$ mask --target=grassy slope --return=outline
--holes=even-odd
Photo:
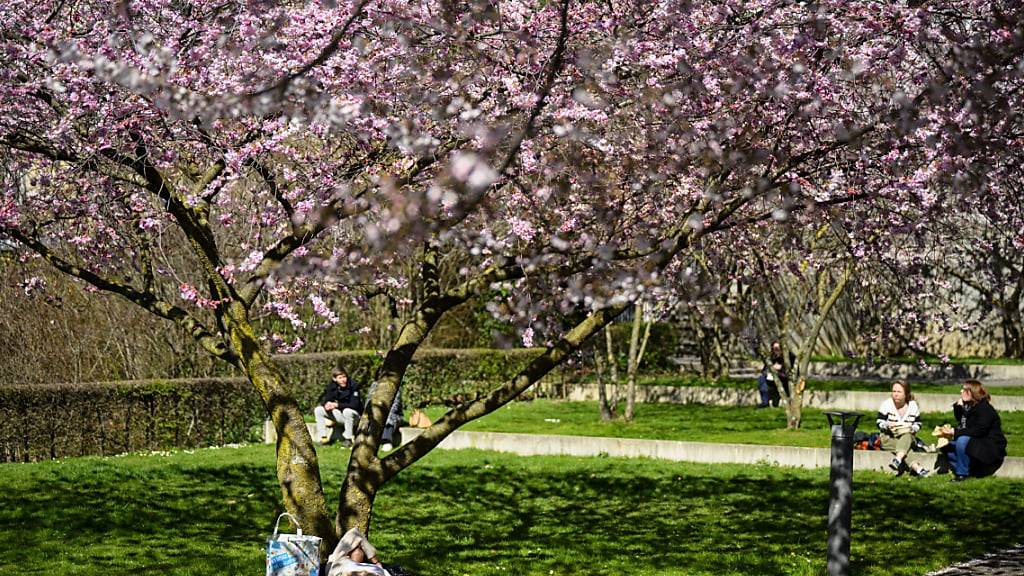
[[[830,446],[830,433],[826,418],[821,410],[805,408],[802,429],[785,430],[785,413],[780,409],[755,409],[751,407],[730,407],[697,405],[637,404],[635,421],[628,423],[619,420],[603,424],[599,419],[596,402],[561,402],[545,400],[537,400],[530,402],[513,402],[485,417],[464,426],[464,430],[595,436],[799,446],[824,448]],[[1024,456],[1024,412],[1008,412],[1001,414],[1003,429],[1008,439],[1010,456]],[[953,421],[951,414],[931,413],[923,415],[924,430],[923,441],[933,441],[928,434],[934,426]],[[877,430],[873,414],[866,414],[858,429],[870,432]],[[426,410],[433,420],[443,412],[444,408],[432,407]]]
[[[389,485],[379,497],[372,537],[385,560],[403,564],[421,575],[536,575],[571,574],[808,576],[823,573],[828,472],[764,467],[718,466],[607,458],[521,457],[476,451],[434,452]],[[270,529],[279,497],[273,475],[272,447],[262,446],[230,450],[201,450],[189,455],[88,458],[0,467],[4,489],[0,507],[0,575],[39,573],[113,576],[147,574],[202,575],[257,574],[262,571],[262,543]],[[868,472],[856,474],[852,572],[863,576],[916,575],[979,553],[1009,545],[1024,532],[1024,517],[1019,512],[1019,495],[1024,483],[991,478],[952,486],[940,477],[914,481]],[[336,495],[346,453],[333,446],[321,453],[328,495]]]

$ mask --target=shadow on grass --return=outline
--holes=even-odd
[[[522,574],[605,574],[638,573],[641,566],[653,574],[820,574],[824,572],[828,473],[756,468],[732,474],[685,466],[675,475],[671,465],[660,466],[662,473],[623,474],[631,460],[618,467],[594,465],[543,476],[510,464],[487,467],[456,467],[410,475],[389,488],[403,497],[405,516],[397,518],[390,509],[378,510],[378,528],[388,533],[402,532],[405,538],[391,542],[404,556],[401,561],[429,574],[454,573],[487,558],[484,568]],[[922,574],[921,566],[936,567],[1011,543],[1024,531],[1024,524],[1012,502],[1019,487],[1006,482],[975,486],[988,494],[965,496],[939,479],[917,484],[878,475],[855,486],[852,574]],[[430,531],[401,530],[409,526],[431,526]],[[416,556],[430,549],[430,559]],[[489,573],[481,568],[469,573]]]
[[[828,471],[805,471],[767,467],[705,466],[651,461],[592,458],[526,458],[476,451],[437,453],[400,475],[378,495],[372,538],[386,561],[402,564],[421,576],[457,574],[703,574],[816,575],[824,572]],[[29,573],[96,574],[253,574],[262,571],[262,547],[280,500],[271,462],[262,455],[245,462],[191,464],[185,459],[123,466],[107,460],[37,468],[7,484],[0,500],[0,539],[24,544],[0,550],[0,574]],[[1018,513],[1020,483],[990,479],[950,486],[942,477],[915,482],[874,474],[855,474],[852,574],[922,574],[929,569],[1010,544],[1024,532],[1024,518]],[[342,464],[332,453],[325,467],[328,497],[336,496]]]
[[[423,562],[410,555],[405,562],[421,570],[441,574],[487,557],[487,564],[512,566],[511,573],[600,574],[634,573],[641,566],[656,573],[691,568],[690,573],[732,571],[749,574],[782,575],[794,574],[792,561],[783,560],[790,544],[804,552],[808,543],[818,541],[824,555],[825,503],[818,495],[825,487],[820,481],[787,477],[767,479],[746,477],[716,478],[685,476],[652,477],[606,476],[598,470],[571,471],[554,478],[503,467],[481,470],[466,467],[412,476],[393,489],[421,496],[408,517],[394,518],[379,510],[381,526],[413,524],[434,527],[431,532],[413,535],[400,544],[414,556],[417,550],[431,550],[431,561]],[[474,477],[478,484],[469,490],[464,479]]]
[[[40,562],[39,573],[94,574],[162,573],[167,574],[217,573],[222,574],[257,573],[262,570],[260,551],[270,529],[266,519],[273,520],[280,497],[271,465],[246,464],[223,467],[181,468],[175,466],[119,467],[108,462],[95,461],[92,474],[72,465],[68,471],[57,468],[30,485],[6,487],[1,501],[0,524],[13,532],[0,529],[0,535],[8,542],[30,539],[34,545],[0,551],[0,566],[9,565],[34,573],[29,561]]]

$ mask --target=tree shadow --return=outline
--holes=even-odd
[[[398,476],[378,494],[371,536],[384,561],[405,565],[413,574],[755,574],[771,576],[824,573],[829,472],[758,466],[699,465],[609,458],[523,457],[479,451],[461,451],[430,457]],[[0,564],[51,572],[54,566],[24,562],[57,562],[61,572],[118,574],[155,573],[258,573],[262,568],[262,547],[276,517],[281,496],[270,462],[193,463],[182,461],[125,466],[109,460],[40,468],[31,480],[9,483],[0,497],[0,539],[25,543],[0,550]],[[1009,545],[1024,532],[1024,516],[1018,513],[1020,482],[990,478],[950,486],[943,477],[919,480],[855,471],[851,574],[914,574],[915,567],[944,565]],[[325,476],[340,484],[341,458],[329,457]]]
[[[692,473],[696,467],[663,465],[664,475],[623,475],[621,470],[575,462],[571,469],[543,475],[517,468],[513,462],[492,462],[489,467],[459,466],[423,471],[396,480],[377,501],[382,504],[395,497],[405,500],[400,518],[397,505],[377,509],[376,525],[381,532],[403,534],[403,539],[388,539],[402,563],[425,573],[453,573],[485,555],[489,563],[511,565],[514,573],[597,574],[630,573],[638,564],[655,573],[732,573],[774,575],[823,573],[825,564],[829,473],[752,466],[748,473]],[[944,478],[917,484],[871,472],[859,481],[855,474],[851,573],[866,574],[885,567],[879,574],[899,574],[890,566],[945,564],[1012,543],[1014,536],[1024,533],[1024,521],[1006,501],[1020,488],[1009,482],[992,483],[988,495],[969,507],[947,493]],[[936,537],[935,513],[953,520],[952,530],[933,547]],[[402,529],[409,526],[431,526],[430,531]],[[423,550],[431,550],[429,559],[416,556]],[[899,538],[893,538],[893,525],[900,526]]]

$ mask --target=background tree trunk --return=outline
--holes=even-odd
[[[597,380],[599,409],[601,420],[606,422],[611,420],[614,416],[614,412],[608,401],[605,382],[605,377],[607,370],[603,351],[597,346],[594,351],[594,358]]]
[[[644,327],[642,341],[640,335],[640,328],[646,312],[646,305],[639,301],[634,307],[634,317],[632,326],[627,367],[627,402],[624,414],[625,421],[631,421],[634,415],[636,396],[636,383],[639,365],[642,360],[650,335],[652,321],[647,321]]]
[[[1022,315],[1020,309],[1020,302],[1011,301],[1006,303],[1002,311],[1001,322],[1003,334],[1004,348],[1004,356],[1010,358],[1024,359],[1024,329],[1022,329]]]
[[[604,349],[606,364],[608,368],[609,382],[611,392],[608,407],[610,418],[614,418],[617,411],[617,404],[619,396],[618,387],[619,389],[618,359],[614,344],[614,340],[611,329],[611,323],[603,328],[604,338]]]

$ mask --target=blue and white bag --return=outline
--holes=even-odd
[[[266,554],[266,576],[319,576],[320,563],[319,558],[319,551],[321,538],[314,536],[304,536],[298,523],[289,513],[282,513],[275,524],[274,533],[267,541]],[[279,525],[281,518],[287,516],[297,529],[297,534],[279,533]]]

